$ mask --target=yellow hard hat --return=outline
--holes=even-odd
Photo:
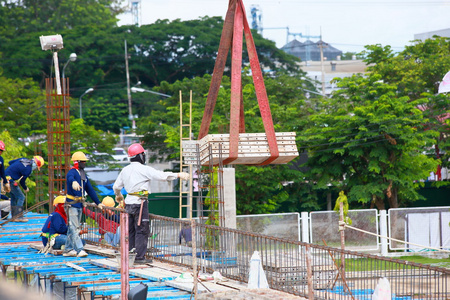
[[[66,197],[64,196],[59,196],[55,198],[53,202],[53,205],[56,206],[56,205],[61,203],[65,203]]]
[[[109,207],[115,207],[115,202],[113,198],[109,196],[107,196],[102,200],[102,204]]]
[[[78,152],[75,152],[72,156],[71,160],[74,161],[87,161],[88,159],[84,153],[80,151],[76,151]]]
[[[40,156],[34,156],[33,158],[36,163],[36,164],[39,170],[42,166],[43,166],[45,162],[43,158]]]

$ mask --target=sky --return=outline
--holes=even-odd
[[[307,36],[322,36],[324,41],[344,52],[359,52],[364,50],[364,45],[379,44],[383,46],[389,45],[396,51],[400,51],[414,39],[414,34],[450,28],[450,0],[243,0],[250,27],[252,22],[250,11],[252,7],[256,7],[261,16],[264,37],[274,41],[279,48],[295,38],[303,43]],[[191,20],[206,16],[219,16],[225,18],[229,0],[140,0],[140,25],[154,23],[157,19],[182,20]],[[119,16],[119,25],[133,24],[132,13],[126,13]],[[312,42],[319,39],[311,37]]]

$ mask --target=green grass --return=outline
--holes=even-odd
[[[369,258],[346,258],[345,261],[346,271],[362,271],[385,270],[408,269],[412,267],[410,266],[396,263],[396,262],[385,261]],[[450,258],[439,259],[433,258],[429,258],[416,255],[414,256],[402,256],[397,259],[416,263],[427,264],[439,267],[450,268]],[[340,264],[340,260],[338,257],[336,260],[338,264]]]
[[[444,258],[440,259],[436,258],[430,258],[417,255],[413,255],[415,256],[402,256],[398,259],[414,262],[416,263],[427,264],[440,267],[449,268],[450,268],[450,258]]]

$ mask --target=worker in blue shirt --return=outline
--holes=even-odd
[[[66,199],[66,203],[71,204],[69,208],[69,226],[67,236],[67,240],[63,256],[69,256],[84,257],[88,255],[83,248],[80,236],[79,237],[81,219],[83,211],[83,204],[86,194],[96,203],[98,207],[102,209],[105,206],[100,202],[98,197],[88,178],[84,169],[88,160],[85,154],[80,151],[78,151],[73,154],[71,159],[74,163],[74,165],[68,172],[66,178],[67,190]]]
[[[54,240],[52,247],[55,249],[61,249],[61,245],[65,245],[67,237],[67,217],[66,213],[64,209],[65,197],[63,196],[57,196],[53,202],[54,208],[54,212],[49,215],[45,223],[42,228],[42,232],[41,236],[44,247],[47,246],[48,241]]]
[[[21,186],[26,194],[29,190],[26,184],[26,180],[36,168],[40,169],[44,164],[44,159],[40,156],[34,156],[32,159],[22,158],[15,159],[10,161],[5,173],[6,177],[10,184],[11,213],[14,218],[17,214],[22,216],[15,218],[15,222],[27,222],[28,220],[23,218],[22,211],[23,213],[23,207],[25,200],[25,196],[20,187]]]

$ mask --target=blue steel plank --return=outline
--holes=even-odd
[[[26,245],[13,245],[1,246],[0,244],[0,253],[11,251],[19,251],[24,252],[30,250],[28,249],[33,249],[30,246]]]
[[[73,278],[77,277],[101,275],[112,274],[117,274],[108,270],[93,270],[84,272],[75,270],[76,269],[71,269],[73,270],[68,270],[61,272],[56,271],[42,272],[36,272],[36,273],[47,276],[54,276],[60,279],[69,276]]]
[[[74,270],[71,274],[67,273],[47,273],[46,276],[55,276],[55,278],[60,280],[66,282],[70,281],[72,278],[72,281],[78,281],[78,280],[82,281],[86,278],[93,278],[109,276],[114,276],[119,273],[106,270],[89,272],[81,272]]]
[[[57,268],[47,268],[43,269],[35,270],[35,273],[48,273],[52,274],[56,273],[60,274],[71,273],[76,270],[75,269],[70,267],[61,267]],[[112,270],[107,270],[96,267],[82,267],[87,271],[76,271],[79,273],[83,273],[88,272],[88,273],[104,271],[110,271]]]
[[[75,278],[71,277],[66,278],[66,276],[64,276],[61,279],[62,282],[71,283],[75,282],[90,281],[92,282],[98,280],[109,280],[120,279],[121,275],[121,274],[116,273],[114,274],[105,275],[89,276],[84,276]],[[133,278],[137,278],[135,277],[130,277],[130,279]]]
[[[148,291],[147,296],[149,296],[149,293],[162,293],[160,292],[169,293],[174,293],[181,292],[180,290],[172,287],[161,286],[163,287],[148,287]],[[119,289],[114,289],[116,290],[98,291],[99,292],[98,294],[96,290],[94,293],[96,295],[100,295],[104,296],[117,295],[121,293],[121,290]],[[183,291],[183,293],[187,293],[185,292]]]
[[[110,290],[115,289],[113,290],[119,289],[120,291],[121,285],[120,287],[120,282],[107,282],[105,283],[84,284],[81,284],[77,286],[82,289],[84,290],[82,291],[91,291],[96,290],[94,291],[107,290],[105,289]],[[143,280],[145,281],[133,281],[129,282],[130,288],[132,288],[140,284],[141,282],[146,284],[148,286],[159,286],[160,284],[156,282],[148,281]]]
[[[23,259],[26,260],[34,259],[39,260],[45,259],[46,260],[50,260],[54,258],[62,258],[66,259],[71,258],[78,258],[76,257],[70,257],[60,255],[46,254],[34,252],[35,253],[29,252],[27,253],[14,253],[0,254],[0,261],[6,261]],[[86,257],[86,258],[93,259],[103,258],[103,257],[96,254],[91,254],[91,255]]]
[[[66,266],[66,263],[64,262],[60,262],[62,263],[57,263],[49,265],[50,264],[44,265],[37,265],[23,266],[21,269],[28,272],[28,273],[35,272],[40,271],[38,270],[46,269],[50,268],[50,269],[59,267]],[[85,268],[93,265],[88,261],[84,261],[82,262],[77,262],[77,265],[82,267]]]
[[[39,264],[39,265],[56,263],[65,262],[70,262],[75,263],[79,261],[86,261],[86,258],[56,256],[51,258],[41,257],[38,259],[27,259],[18,261],[17,259],[5,259],[2,264],[5,265],[10,266],[8,265],[15,266],[26,266],[34,264]],[[102,257],[95,255],[93,255],[88,258],[91,259],[97,259]],[[0,264],[2,261],[2,259],[0,259]]]

